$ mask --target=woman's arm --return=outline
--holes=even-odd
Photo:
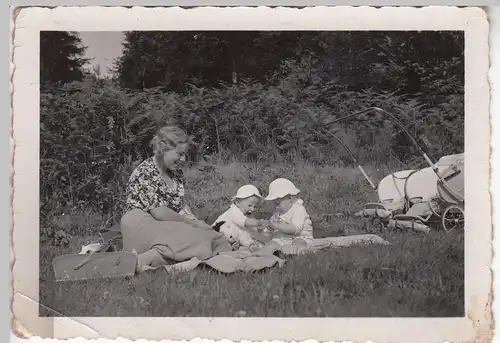
[[[187,218],[184,216],[165,206],[161,206],[151,210],[150,212],[153,217],[154,218],[159,221],[168,221],[187,222]]]
[[[199,228],[204,229],[208,229],[212,230],[212,227],[206,223],[196,218],[192,219],[182,215],[165,206],[161,206],[150,211],[151,214],[156,220],[161,221],[169,221],[182,222],[187,223]]]
[[[189,219],[198,219],[193,213],[188,205],[185,205],[179,213],[183,216]]]

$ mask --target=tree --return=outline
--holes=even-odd
[[[167,91],[185,92],[190,84],[200,87],[218,88],[223,84],[237,83],[243,79],[250,79],[265,84],[272,80],[278,80],[295,71],[285,66],[294,64],[305,59],[308,65],[309,82],[326,83],[334,82],[355,92],[370,88],[381,91],[397,91],[401,94],[417,94],[422,92],[431,94],[460,91],[458,85],[463,83],[463,33],[450,31],[376,31],[244,31],[204,32],[184,31],[180,32],[129,32],[125,34],[124,53],[115,66],[116,76],[124,87],[135,89],[162,87]]]
[[[42,31],[40,34],[40,83],[53,82],[60,82],[65,83],[73,81],[81,81],[85,74],[82,68],[89,60],[83,57],[86,49],[77,33],[73,32],[57,31]]]
[[[211,31],[203,32],[186,31],[182,32],[126,32],[123,54],[115,63],[115,70],[116,76],[124,87],[138,89],[162,87],[169,91],[184,92],[188,83],[201,87],[217,87],[222,83],[235,83],[244,78],[265,82],[272,73],[279,68],[284,59],[296,58],[298,54],[298,41],[307,33],[295,32],[225,31],[221,32]]]

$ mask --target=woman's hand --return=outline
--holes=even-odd
[[[174,221],[181,222],[185,221],[185,217],[165,206],[161,206],[152,210],[150,212],[153,217],[154,218],[159,221]]]
[[[163,206],[155,209],[150,212],[156,220],[163,221],[173,221],[184,222],[192,225],[198,228],[202,229],[213,230],[212,227],[203,221],[196,218],[189,208],[188,206],[184,207],[180,214],[176,212],[167,207]]]
[[[197,218],[193,213],[188,205],[187,205],[178,213],[188,219],[197,219]]]

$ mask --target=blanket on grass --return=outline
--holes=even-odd
[[[277,255],[296,255],[331,247],[342,247],[357,244],[388,244],[380,237],[372,234],[366,235],[335,237],[316,239],[304,246],[293,244],[284,244],[274,241],[267,242],[261,249],[251,252],[245,248],[233,252],[230,243],[222,234],[211,229],[201,229],[186,223],[165,220],[159,221],[153,218],[149,213],[137,209],[127,212],[121,219],[121,232],[123,236],[123,249],[130,252],[135,252],[138,257],[137,272],[164,267],[168,270],[182,270],[194,268],[201,264],[207,265],[222,272],[229,273],[240,271],[256,271],[265,268],[283,264],[284,260]]]
[[[220,272],[228,274],[238,272],[252,272],[274,267],[280,267],[284,265],[286,256],[298,255],[327,248],[339,248],[358,244],[362,245],[377,244],[387,245],[389,243],[377,235],[368,234],[364,235],[322,238],[313,240],[308,246],[288,245],[283,245],[273,241],[269,242],[260,249],[252,252],[246,248],[241,248],[236,251],[220,251],[206,257],[206,245],[199,245],[191,246],[189,255],[184,254],[182,260],[171,260],[174,264],[170,264],[158,253],[158,263],[146,266],[140,271],[163,268],[168,272],[177,272],[188,271],[203,265],[208,266]],[[91,254],[84,250],[81,254],[76,254],[59,256],[53,260],[54,275],[57,281],[82,280],[93,278],[114,277],[122,277],[135,274],[138,261],[136,254],[124,250],[112,252],[98,252]],[[115,232],[111,239],[115,238],[119,233]],[[155,248],[151,251],[157,252]],[[106,235],[109,240],[110,235]]]
[[[169,265],[162,266],[167,272],[182,271],[188,271],[196,268],[201,265],[206,265],[222,273],[249,272],[258,271],[263,269],[277,266],[282,267],[286,260],[278,256],[291,256],[309,253],[328,248],[340,248],[355,245],[370,245],[374,244],[387,245],[390,243],[379,236],[372,234],[365,234],[363,235],[357,235],[314,239],[307,247],[302,246],[288,245],[280,245],[273,241],[269,242],[257,251],[251,252],[247,248],[243,247],[235,251],[221,252],[214,256],[203,260],[194,257],[189,260]],[[148,269],[157,269],[155,268],[145,268]]]

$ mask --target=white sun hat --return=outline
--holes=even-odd
[[[235,199],[244,199],[253,196],[257,196],[257,197],[262,199],[262,197],[259,191],[255,186],[251,185],[244,185],[237,190],[237,193],[232,199],[233,202]]]
[[[269,193],[265,200],[274,200],[289,195],[297,195],[301,190],[297,189],[293,183],[287,179],[283,178],[278,178],[271,182],[269,186]]]

